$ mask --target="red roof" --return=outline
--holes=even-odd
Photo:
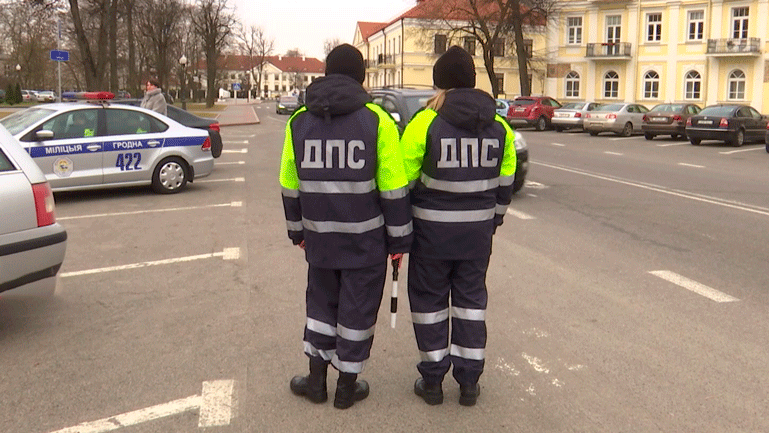
[[[297,72],[316,73],[323,74],[325,70],[325,63],[312,57],[266,56],[265,60],[284,72]],[[244,71],[257,66],[257,58],[253,57],[249,63],[249,56],[243,55],[221,55],[216,63],[219,70]],[[206,65],[206,60],[201,60],[198,64],[198,69],[205,69]]]
[[[388,23],[376,22],[362,22],[358,21],[358,26],[361,32],[362,37],[365,41],[370,36],[383,28],[388,25]]]

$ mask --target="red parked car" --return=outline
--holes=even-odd
[[[562,106],[559,102],[550,97],[544,96],[521,96],[512,101],[507,113],[507,120],[513,126],[533,126],[539,131],[551,128],[551,120],[554,114],[554,110]]]

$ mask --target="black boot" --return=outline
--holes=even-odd
[[[443,403],[443,395],[441,383],[433,384],[429,384],[422,378],[418,378],[414,385],[414,393],[419,396],[429,405],[438,405]]]
[[[345,409],[351,407],[356,401],[360,401],[368,397],[369,393],[369,384],[364,380],[357,381],[357,374],[340,372],[334,402],[334,407],[341,409]]]
[[[309,367],[310,371],[309,376],[297,376],[293,377],[290,383],[290,389],[296,395],[303,396],[315,403],[323,403],[328,400],[327,387],[327,374],[328,364],[322,358],[310,357]]]
[[[466,385],[460,385],[460,396],[459,401],[460,405],[467,406],[473,406],[476,404],[478,396],[480,395],[480,387],[478,383]]]

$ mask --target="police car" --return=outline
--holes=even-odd
[[[188,182],[211,174],[214,164],[208,131],[184,126],[155,112],[137,107],[108,103],[114,95],[108,92],[79,92],[75,94],[62,94],[67,99],[86,99],[92,102],[56,103],[32,107],[3,118],[0,122],[20,142],[44,173],[53,191],[58,191],[143,185],[151,185],[155,192],[164,194],[180,192]]]

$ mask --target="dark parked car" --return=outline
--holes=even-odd
[[[415,113],[425,106],[426,102],[435,92],[434,90],[402,89],[389,88],[385,89],[375,89],[371,91],[373,102],[379,105],[393,117],[395,121],[400,133],[403,133],[404,129]],[[524,184],[529,165],[528,158],[528,146],[524,137],[520,132],[514,130],[517,164],[513,187],[514,193],[519,191]]]
[[[738,104],[721,104],[706,107],[697,115],[692,116],[687,120],[685,132],[692,145],[699,145],[702,140],[715,140],[722,141],[733,146],[739,146],[748,141],[763,141],[766,133],[768,118],[750,106]]]
[[[214,158],[220,157],[223,149],[223,143],[221,138],[219,121],[215,119],[199,117],[175,106],[167,105],[167,117],[185,126],[195,128],[207,130],[211,141],[211,151]],[[140,106],[142,99],[122,99],[120,100],[114,100],[113,103],[130,105],[135,106]]]
[[[647,140],[651,140],[657,135],[669,135],[674,139],[681,137],[686,137],[685,132],[687,120],[693,115],[698,114],[702,109],[695,104],[683,103],[666,103],[655,106],[643,116],[643,120],[642,129]]]
[[[507,114],[507,119],[510,124],[514,126],[534,126],[536,130],[541,131],[550,128],[555,109],[563,107],[560,103],[554,99],[546,96],[522,96],[513,100]]]
[[[299,108],[300,104],[298,98],[295,96],[281,96],[276,103],[276,114],[290,114],[294,112]]]

